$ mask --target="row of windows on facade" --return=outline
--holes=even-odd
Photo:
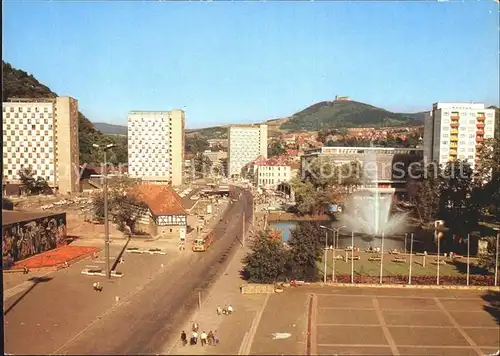
[[[19,106],[15,107],[10,105],[9,112],[15,112],[22,113],[25,108],[27,113],[31,112],[32,107],[28,106]],[[38,106],[34,106],[35,113],[36,112],[40,112],[40,107]],[[46,106],[43,108],[43,112],[47,113],[49,112],[49,108]],[[3,108],[3,112],[7,112],[7,106],[4,105]]]
[[[48,170],[50,169],[52,165],[51,164],[43,163],[38,163],[34,165],[27,159],[25,159],[21,162],[20,158],[19,160],[18,158],[16,164],[14,165],[20,167],[20,169],[24,167],[31,166],[34,170],[35,166],[39,171],[41,169]],[[4,162],[4,166],[9,167],[13,167],[12,164],[9,165]]]
[[[457,143],[459,143],[459,145],[465,145],[476,146],[476,142],[474,140],[464,141],[466,140],[461,140]],[[450,141],[446,140],[443,140],[442,143],[443,145],[447,145],[450,144]]]
[[[49,123],[49,120],[45,118],[43,124],[41,122],[39,118],[35,118],[34,120],[30,118],[25,122],[24,122],[21,120],[16,121],[13,117],[12,119],[11,117],[10,122],[11,125],[16,124],[24,125],[28,124],[44,125],[48,125]],[[8,124],[7,120],[4,118],[3,120],[3,124],[6,125]],[[50,124],[50,128],[52,128],[52,124]],[[74,124],[73,127],[76,127]]]
[[[13,138],[17,141],[21,135],[25,140],[27,137],[31,137],[33,141],[34,140],[39,138],[41,141],[45,141],[46,136],[48,140],[52,140],[52,132],[48,133],[50,132],[46,129],[43,134],[41,134],[41,130],[37,130],[33,129],[33,131],[31,131],[26,129],[26,134],[25,136],[25,131],[21,129],[22,130],[16,129],[18,130],[10,130],[10,136],[6,136],[8,135],[8,131],[3,129],[3,133],[4,137],[9,137]]]
[[[51,158],[51,155],[49,153],[33,152],[29,152],[25,151],[28,153],[28,158],[43,158],[42,155],[43,155],[45,159],[47,159]],[[9,156],[8,152],[4,152],[3,156],[5,162],[6,158],[8,163],[12,163],[12,160],[17,158],[15,157],[9,157]],[[20,157],[16,159],[18,162],[21,157]]]
[[[11,117],[10,113],[6,113],[4,118],[19,118],[19,114],[14,112],[13,117]],[[28,118],[28,114],[27,113],[23,113],[22,116],[22,118]],[[39,113],[38,117],[43,119],[44,118],[44,114],[43,113]],[[37,116],[35,113],[31,113],[31,118],[36,118]],[[50,118],[52,118],[52,113],[47,113],[47,117]]]
[[[474,125],[478,123],[475,119],[472,119],[468,121],[469,126],[470,125]],[[446,118],[442,120],[443,125],[444,124],[448,124],[452,121],[450,119]],[[484,121],[486,125],[491,124],[492,124],[492,120],[489,119]],[[463,122],[466,124],[467,124],[467,122]],[[459,122],[460,124],[460,121]]]
[[[458,129],[461,131],[474,131],[478,129],[474,126],[460,126]],[[452,128],[448,126],[442,127],[442,129],[445,132],[455,129],[455,130],[458,128]],[[488,132],[492,132],[493,130],[493,126],[487,126],[483,129]]]
[[[259,176],[265,176],[267,177],[272,176],[275,174],[268,172],[259,172]],[[283,175],[286,179],[287,174],[286,172],[283,172]],[[277,175],[279,177],[282,175],[278,172]]]
[[[481,117],[485,117],[485,112],[466,111],[464,112],[452,112],[444,111],[443,114],[443,116],[460,116],[464,117],[468,116],[472,117],[476,117],[480,118]],[[486,115],[488,117],[492,117],[493,115],[493,113],[491,112],[487,112]]]
[[[36,143],[36,147],[41,147],[43,142],[43,146],[48,147],[50,142],[54,142],[50,136],[49,139],[45,140],[45,136],[34,136],[40,139],[40,141],[34,140],[33,139],[30,141],[26,141],[26,136],[22,137],[23,141],[20,141],[20,136],[16,135],[12,132],[12,136],[9,136],[10,140],[5,140],[4,143],[4,147],[6,147],[25,146],[32,147],[32,145]],[[4,136],[5,138],[5,134],[4,132]]]
[[[172,119],[171,118],[167,118],[161,117],[162,118],[152,117],[147,117],[146,119],[143,117],[139,118],[135,117],[129,117],[129,124],[133,124],[142,123],[163,121],[166,122],[167,120],[170,125],[172,121]]]

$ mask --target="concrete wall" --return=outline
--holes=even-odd
[[[171,130],[171,135],[172,143],[171,147],[172,151],[171,160],[171,185],[176,186],[182,185],[183,181],[184,163],[184,156],[185,136],[184,131],[185,127],[185,114],[183,110],[172,110],[170,113],[172,121]]]
[[[2,259],[4,267],[9,267],[14,263],[32,256],[55,248],[65,244],[66,234],[66,213],[61,213],[46,217],[3,225],[2,228]]]
[[[57,131],[56,140],[56,147],[57,153],[56,157],[57,173],[58,177],[57,181],[59,190],[62,194],[79,192],[79,152],[78,129],[78,101],[69,97],[58,97],[56,100],[55,127]]]
[[[274,293],[274,285],[272,284],[246,284],[241,287],[241,293],[244,294],[261,294]]]

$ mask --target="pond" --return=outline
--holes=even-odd
[[[269,227],[276,230],[280,230],[282,233],[282,239],[285,243],[290,239],[292,231],[304,221],[277,221],[275,222],[270,222]],[[354,237],[354,245],[362,249],[366,249],[370,247],[381,247],[381,238],[367,235],[356,234]],[[405,247],[405,236],[404,235],[388,236],[384,239],[384,250],[389,250],[394,248],[402,251]],[[352,244],[352,238],[351,233],[341,228],[338,241],[338,248],[344,248]],[[331,228],[339,227],[341,223],[328,221],[318,221],[317,223],[327,226]],[[333,232],[329,230],[328,231],[329,240],[331,241]],[[409,249],[409,236],[406,242],[407,249]],[[419,244],[420,242],[414,241],[415,245]]]

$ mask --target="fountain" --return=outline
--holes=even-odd
[[[357,234],[363,234],[362,239],[375,247],[380,242],[374,242],[383,234],[386,236],[392,236],[404,233],[406,225],[406,214],[392,213],[391,210],[394,193],[392,191],[386,192],[382,192],[378,189],[379,168],[377,167],[376,152],[372,150],[366,150],[363,156],[363,176],[362,178],[363,188],[358,191],[351,196],[346,203],[346,211],[340,216],[340,220],[349,232],[353,232]]]

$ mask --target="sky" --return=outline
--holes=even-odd
[[[398,112],[413,112],[429,110],[435,101],[474,101],[494,105],[499,104],[499,5],[495,0],[370,2],[316,1],[300,2],[288,1],[172,2],[118,1],[3,1],[3,59],[17,68],[32,74],[59,95],[69,95],[79,100],[79,108],[91,121],[125,124],[130,110],[160,110],[185,109],[187,128],[207,127],[219,124],[259,122],[290,115],[320,101],[334,99],[335,95],[346,95],[355,100]]]

